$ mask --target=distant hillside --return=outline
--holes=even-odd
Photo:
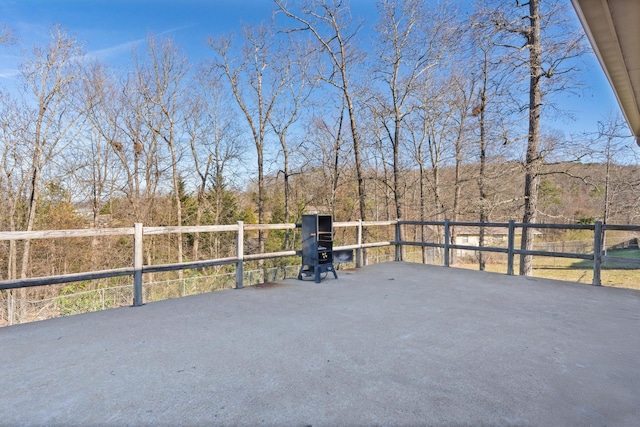
[[[540,181],[539,222],[563,223],[592,222],[605,219],[605,191],[608,187],[608,223],[640,223],[640,166],[610,165],[608,184],[606,164],[559,163],[545,166]],[[461,168],[460,175],[458,210],[454,209],[455,189],[455,167],[445,167],[440,170],[436,180],[432,170],[427,170],[423,181],[425,198],[420,197],[420,177],[417,171],[408,171],[403,174],[403,201],[407,219],[419,219],[422,204],[425,211],[425,220],[435,220],[447,218],[465,221],[477,221],[482,204],[488,209],[490,221],[505,221],[522,217],[524,172],[518,162],[490,163],[486,180],[487,196],[485,201],[480,199],[478,166],[473,164],[465,165]],[[342,170],[341,180],[333,197],[326,171],[318,169],[310,169],[290,180],[292,196],[295,201],[294,211],[317,210],[329,212],[333,209],[338,220],[357,219],[355,187],[352,170]],[[394,219],[394,202],[390,188],[390,178],[385,178],[384,171],[369,171],[367,183],[369,219]],[[275,205],[283,202],[283,183],[281,178],[272,177],[268,186],[270,195],[268,212],[277,211],[282,208]]]

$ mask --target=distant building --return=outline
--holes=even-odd
[[[455,229],[455,239],[453,244],[457,245],[474,246],[479,246],[480,242],[480,227],[470,226],[457,226]],[[508,227],[485,227],[484,231],[485,233],[484,246],[489,247],[507,247],[508,239]],[[479,251],[460,249],[456,249],[455,255],[459,257],[477,257]],[[522,229],[517,227],[514,231],[514,239],[517,246],[521,240]],[[540,236],[542,233],[534,229],[534,236]]]
[[[90,208],[77,208],[74,212],[78,217],[82,218],[84,224],[84,228],[91,228],[93,225],[93,210]],[[101,228],[109,226],[111,219],[111,214],[100,214],[98,217],[98,228]]]

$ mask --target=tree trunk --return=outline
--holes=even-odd
[[[393,155],[393,177],[394,185],[393,189],[394,195],[394,199],[396,210],[396,219],[398,220],[402,219],[404,215],[402,201],[402,195],[400,191],[400,178],[399,155],[400,129],[401,121],[400,112],[396,110],[394,125],[395,127],[394,132]],[[406,247],[401,244],[400,257],[399,261],[403,261],[406,257]],[[398,238],[401,242],[403,238],[402,228],[400,225],[398,228]]]
[[[198,189],[197,202],[197,206],[195,222],[195,226],[200,226],[202,218],[204,207],[204,185]],[[198,262],[199,258],[199,251],[200,237],[200,233],[194,233],[193,250],[193,260]]]
[[[529,49],[529,68],[530,72],[529,95],[529,129],[527,150],[524,168],[525,168],[524,209],[523,224],[536,223],[539,181],[539,174],[541,166],[541,159],[539,151],[541,101],[541,90],[540,86],[541,72],[541,54],[539,8],[539,0],[529,0],[529,14],[530,26],[527,34]],[[527,227],[523,229],[521,244],[521,250],[532,250],[534,237],[532,228]],[[532,255],[521,255],[520,262],[520,275],[531,276],[532,268]]]
[[[355,111],[349,90],[345,86],[344,94],[347,106],[353,143],[355,165],[356,171],[356,176],[358,187],[358,195],[360,215],[361,218],[364,222],[366,219],[366,207],[364,175],[362,169],[360,138],[356,125]],[[346,74],[342,79],[346,83]]]
[[[455,144],[455,175],[453,211],[453,218],[454,222],[459,220],[461,192],[462,188],[462,173],[461,171],[463,159],[464,127],[465,127],[467,111],[467,102],[463,102],[460,111],[461,112]],[[451,242],[455,244],[456,240],[456,227],[452,227],[451,232]],[[451,259],[453,264],[456,264],[457,250],[453,250]]]
[[[419,168],[420,204],[420,221],[422,222],[426,221],[426,204],[425,200],[426,196],[425,191],[426,187],[425,180],[425,172],[423,163],[420,160],[419,164]],[[424,246],[421,247],[422,263],[427,264],[427,248]],[[421,242],[425,242],[426,240],[425,225],[421,225]]]
[[[480,118],[480,138],[479,173],[478,184],[480,196],[480,223],[488,222],[489,219],[487,209],[486,170],[486,150],[487,146],[486,133],[486,114],[488,78],[488,69],[489,63],[487,54],[485,52],[483,64],[483,79],[481,91]],[[479,261],[479,270],[483,272],[486,268],[486,258],[484,251],[480,250],[478,259]],[[479,232],[479,247],[485,247],[485,227],[481,226]]]
[[[284,178],[284,221],[286,224],[290,223],[290,185],[289,180],[290,176],[289,169],[289,154],[286,148],[286,144],[283,138],[282,143],[284,159],[284,172],[283,170]],[[285,232],[284,246],[284,250],[290,250],[291,241],[290,243],[291,236],[291,230],[287,229]]]

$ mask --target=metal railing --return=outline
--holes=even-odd
[[[243,288],[244,262],[300,255],[298,250],[253,254],[245,254],[244,247],[245,233],[250,231],[295,229],[298,224],[246,224],[239,221],[233,225],[192,226],[174,227],[145,227],[140,223],[135,223],[134,227],[93,229],[57,230],[21,232],[0,232],[0,241],[109,236],[133,236],[133,259],[132,266],[112,269],[41,277],[24,278],[0,281],[0,290],[59,284],[124,276],[133,276],[133,306],[139,306],[143,304],[142,298],[143,274],[148,273],[164,272],[234,264],[236,276],[235,288]],[[220,233],[223,232],[235,232],[236,256],[221,258],[175,263],[148,265],[143,264],[144,236],[161,235],[177,233]],[[395,242],[362,243],[363,225],[389,225],[393,222],[374,223],[370,222],[356,221],[350,222],[334,223],[334,227],[357,227],[356,244],[334,247],[335,250],[356,249],[356,264],[359,268],[362,264],[362,249],[374,247],[391,245]]]
[[[606,256],[604,249],[604,235],[606,231],[640,232],[640,225],[612,225],[599,222],[592,224],[547,224],[517,223],[513,220],[505,223],[456,222],[447,220],[440,222],[434,221],[426,222],[401,220],[397,222],[398,226],[405,225],[430,226],[439,226],[444,228],[444,236],[443,243],[403,241],[395,242],[398,248],[405,245],[442,248],[444,252],[444,266],[450,266],[450,250],[467,250],[472,251],[502,253],[507,255],[507,275],[514,275],[514,260],[516,255],[524,255],[579,259],[592,261],[593,277],[592,284],[597,286],[601,285],[601,268],[603,262],[618,259],[617,257]],[[515,249],[516,230],[521,228],[523,233],[526,228],[539,229],[572,230],[588,230],[593,232],[593,253],[582,253]],[[451,228],[456,226],[494,228],[506,228],[508,232],[507,237],[507,248],[499,247],[463,245],[451,243]],[[626,259],[628,263],[640,267],[640,260]]]
[[[605,231],[616,231],[640,232],[640,225],[607,225],[597,222],[593,225],[575,224],[528,224],[511,221],[507,223],[493,223],[438,221],[359,221],[333,223],[334,228],[355,228],[355,243],[334,247],[334,250],[356,250],[355,263],[357,268],[367,263],[362,254],[368,248],[395,246],[395,261],[402,260],[402,246],[414,246],[442,248],[444,253],[443,264],[450,267],[451,250],[461,250],[502,253],[507,255],[507,274],[514,275],[514,259],[516,255],[524,255],[580,259],[592,261],[593,269],[593,285],[601,285],[600,275],[602,263],[611,258],[605,255],[603,245]],[[133,306],[143,305],[143,274],[148,273],[163,272],[235,264],[235,288],[243,288],[244,262],[301,255],[299,250],[252,254],[244,254],[245,233],[250,231],[295,229],[298,224],[245,224],[240,221],[233,225],[166,227],[146,227],[137,222],[134,227],[93,229],[17,232],[0,232],[0,241],[105,236],[133,236],[133,266],[97,271],[0,281],[0,290],[75,282],[121,276],[133,276]],[[205,260],[152,265],[145,265],[143,261],[143,244],[145,236],[179,233],[215,233],[234,232],[236,244],[235,256]],[[593,253],[581,253],[515,249],[516,230],[526,228],[572,230],[589,230],[593,232]],[[451,229],[455,226],[505,228],[507,232],[507,247],[463,245],[451,243]],[[403,226],[442,227],[442,242],[401,240]],[[395,239],[388,241],[364,242],[364,231],[369,227],[395,227]],[[629,260],[636,263],[640,266],[639,260]]]

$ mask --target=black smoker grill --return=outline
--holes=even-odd
[[[332,272],[335,278],[338,279],[333,263],[333,223],[331,215],[303,215],[302,220],[302,265],[297,278],[301,280],[305,277],[310,276],[314,276],[315,282],[320,283],[322,273]]]

